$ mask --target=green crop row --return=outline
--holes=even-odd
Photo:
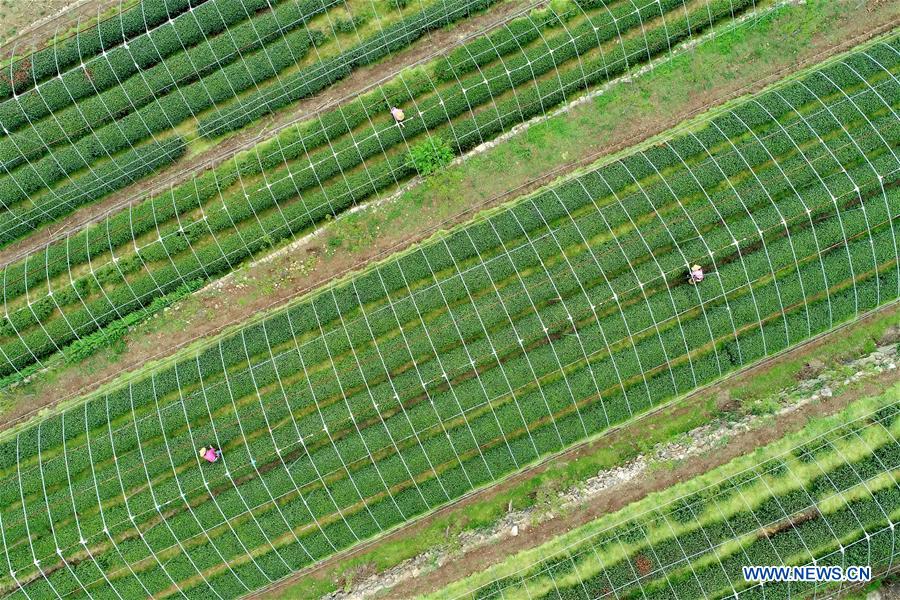
[[[454,149],[460,152],[489,138],[598,81],[605,81],[643,57],[665,51],[673,41],[664,37],[664,29],[677,36],[683,31],[673,19],[634,40],[590,64],[591,70],[580,64],[530,89],[527,85],[537,72],[545,72],[597,44],[596,39],[616,39],[618,29],[610,22],[601,27],[586,22],[575,39],[567,35],[554,42],[555,52],[538,51],[503,61],[508,65],[521,63],[514,72],[490,72],[491,78],[472,78],[420,103],[421,115],[410,117],[403,131],[387,123],[374,126],[371,135],[332,143],[301,166],[268,174],[269,186],[226,200],[224,208],[208,212],[199,220],[178,219],[178,231],[163,229],[159,240],[141,249],[136,257],[103,266],[100,277],[112,283],[161,261],[163,268],[146,278],[132,279],[126,287],[108,285],[104,296],[76,313],[54,314],[53,308],[65,305],[60,296],[45,303],[51,312],[36,311],[33,304],[9,315],[15,338],[5,350],[7,357],[15,357],[8,369],[22,368],[107,319],[179,284],[184,278],[209,277],[226,272],[246,257],[319,221],[415,171],[406,153],[368,164],[363,172],[341,175],[368,156],[377,158],[387,149],[467,112],[469,106],[486,103],[511,86],[522,84],[514,99],[494,104],[496,111],[486,111],[452,123]],[[201,200],[221,190],[223,181],[212,177],[205,186],[190,186],[181,197],[167,196],[136,207],[114,221],[127,217],[128,229],[115,222],[103,227],[100,251],[125,244],[148,229],[158,231],[161,218],[174,220],[175,214],[199,209]],[[340,122],[326,115],[306,138],[282,148],[281,158],[344,133]],[[88,245],[67,243],[65,263],[47,260],[51,266],[32,276],[51,275],[52,271],[83,262]],[[6,271],[7,300],[25,292],[25,283],[33,290],[34,282],[16,276],[14,266]],[[704,7],[701,13],[713,19],[730,16],[736,4],[728,1]],[[617,27],[639,26],[648,15],[623,15]],[[299,203],[291,199],[333,177],[339,180],[317,192],[302,194]],[[366,112],[339,110],[341,116],[352,119]],[[694,18],[693,31],[701,31],[702,20]],[[43,321],[42,325],[26,334],[23,329]],[[68,303],[79,302],[79,297],[68,293]],[[128,234],[120,239],[114,234],[124,231]],[[652,50],[641,45],[652,40]],[[681,6],[677,1],[665,7]]]
[[[5,557],[30,592],[86,590],[91,596],[112,593],[93,559],[74,575],[63,566],[42,579],[32,563],[35,554],[48,569],[88,547],[115,589],[160,594],[180,583],[197,593],[234,597],[447,502],[476,487],[686,391],[900,296],[895,230],[900,209],[900,164],[892,151],[900,137],[889,85],[844,97],[828,80],[856,88],[849,66],[865,70],[869,48],[842,62],[751,100],[696,129],[578,177],[448,233],[228,337],[182,361],[153,369],[146,377],[38,422],[0,445],[0,513]],[[225,449],[222,465],[200,466],[194,449],[209,442]],[[697,260],[709,270],[703,286],[686,284],[686,265]]]
[[[38,316],[42,314],[44,309],[40,309],[35,303],[31,308],[12,314],[12,324],[15,328],[9,333],[14,335],[16,331],[21,331],[30,325],[28,319],[43,318]],[[52,309],[54,305],[62,305],[73,302],[78,303],[78,296],[83,296],[83,289],[78,295],[65,301],[65,296],[59,295],[47,305],[47,309]],[[165,260],[167,256],[175,255],[178,249],[170,244],[162,248],[163,252],[159,254],[156,260]],[[121,261],[113,267],[125,273],[130,272],[130,267]],[[191,238],[196,228],[186,227],[185,237]],[[96,274],[102,282],[106,280],[106,271],[102,271]],[[149,261],[153,255],[148,251],[142,256],[142,260]],[[234,219],[236,214],[241,214],[233,210],[228,213]],[[877,72],[877,68],[873,62],[869,67]],[[180,270],[181,274],[192,273],[187,270]],[[202,268],[192,272],[203,273]],[[845,109],[853,111],[852,105]],[[789,110],[786,108],[781,106],[781,110]],[[252,216],[252,212],[248,212],[248,216]],[[34,319],[30,323],[34,325]],[[738,162],[738,167],[742,166]]]
[[[139,146],[95,167],[67,183],[34,198],[26,205],[21,205],[0,213],[0,237],[9,240],[28,235],[39,225],[67,216],[73,209],[119,189],[161,169],[177,160],[186,152],[185,140],[177,135],[162,141],[155,141]]]
[[[743,580],[742,567],[756,565],[870,566],[876,574],[891,567],[897,558],[895,525],[900,515],[900,494],[896,482],[900,467],[900,448],[896,437],[900,430],[897,389],[863,405],[871,412],[862,416],[858,406],[758,451],[754,456],[741,459],[585,526],[552,544],[553,552],[539,548],[528,554],[538,560],[512,574],[464,591],[465,583],[441,592],[481,600],[496,598],[519,599],[679,598],[742,597],[802,597],[811,591],[825,592],[829,583],[749,583]],[[495,571],[511,571],[512,560]],[[812,436],[828,426],[828,433]]]
[[[208,176],[176,188],[171,198],[167,196],[156,201],[150,213],[141,210],[137,219],[120,215],[103,228],[112,231],[111,243],[115,248],[125,241],[116,232],[129,231],[128,240],[147,230],[146,225],[168,211],[166,205],[170,203],[181,208],[188,197],[196,197],[196,202],[201,202],[212,197],[221,189],[233,184],[239,177],[251,177],[265,171],[271,171],[303,154],[303,149],[313,149],[321,146],[363,123],[373,115],[384,113],[389,105],[397,104],[411,92],[417,95],[433,90],[429,77],[423,76],[395,81],[379,87],[378,92],[365,95],[335,111],[331,111],[313,121],[285,131],[246,154],[216,170],[214,179]],[[496,51],[488,54],[483,48],[484,44],[508,52],[537,38],[541,29],[556,20],[549,16],[538,23],[531,18],[514,20],[499,31],[484,38],[478,38],[472,46],[458,49],[451,59],[441,59],[435,70],[437,80],[452,79],[449,69],[458,77],[475,68],[475,64],[482,64],[485,56],[496,58]],[[67,270],[65,264],[74,264],[71,256],[66,259],[68,252],[60,246],[53,246],[48,260],[53,266],[44,273],[49,277]],[[88,240],[89,254],[85,259],[95,258],[105,250],[96,244],[96,236],[92,236],[92,242]],[[10,276],[16,278],[21,272],[14,266]],[[82,241],[71,240],[75,246],[81,245]],[[25,293],[22,286],[15,294]],[[27,285],[34,288],[34,279]],[[30,269],[32,278],[36,270]]]
[[[477,440],[485,440],[488,435],[498,436],[497,431],[487,427],[490,419],[476,418],[471,408],[469,426],[475,433],[467,433],[462,425],[451,429],[451,444],[448,449],[445,438],[438,436],[439,431],[419,430],[419,437],[428,438],[424,454],[409,447],[410,435],[403,435],[403,418],[411,419],[417,423],[428,413],[411,408],[405,417],[385,415],[385,424],[393,434],[392,438],[382,438],[378,447],[373,443],[379,440],[376,430],[366,435],[367,443],[347,446],[347,440],[341,442],[336,449],[337,457],[327,446],[316,452],[314,458],[318,468],[313,470],[305,461],[300,465],[293,464],[292,477],[282,473],[270,476],[267,471],[265,487],[255,486],[250,482],[236,495],[218,486],[216,496],[224,513],[220,518],[215,511],[207,512],[195,505],[198,516],[182,513],[169,519],[169,524],[175,531],[196,532],[196,526],[190,527],[191,520],[198,517],[203,527],[223,529],[222,518],[226,518],[233,522],[242,517],[246,520],[242,507],[244,502],[253,506],[266,500],[266,490],[277,490],[289,495],[293,502],[283,505],[294,526],[312,522],[310,512],[301,510],[305,504],[321,507],[315,512],[323,521],[329,504],[327,497],[306,486],[307,497],[301,502],[291,492],[291,484],[296,481],[316,481],[315,472],[323,473],[328,480],[334,480],[334,469],[340,470],[338,457],[349,463],[353,473],[352,481],[343,486],[338,482],[329,481],[329,491],[344,507],[344,514],[350,523],[338,523],[323,532],[332,543],[340,546],[353,541],[353,535],[366,535],[366,531],[379,531],[404,518],[408,518],[427,507],[417,494],[424,494],[428,502],[439,502],[465,490],[467,485],[485,480],[490,468],[495,476],[508,470],[512,464],[521,464],[533,455],[527,443],[536,444],[539,452],[551,451],[579,436],[579,419],[558,417],[552,427],[548,425],[532,430],[523,438],[513,438],[516,432],[514,412],[497,410],[497,416],[505,423],[503,427],[511,446],[516,452],[511,461],[508,448],[492,448],[483,441],[470,460],[457,474],[447,470],[441,470],[440,484],[420,485],[418,490],[409,489],[404,493],[396,493],[393,499],[375,503],[372,509],[374,516],[357,513],[352,515],[353,487],[361,489],[363,493],[378,481],[375,471],[366,475],[365,456],[379,457],[378,474],[390,483],[397,479],[403,479],[406,469],[429,469],[428,460],[439,465],[438,458],[443,455],[452,464],[453,451],[461,452],[466,447],[474,449],[473,442],[467,440],[468,435],[475,435]],[[67,450],[65,463],[57,459],[42,466],[42,479],[36,479],[28,473],[23,480],[39,487],[27,489],[26,493],[34,494],[56,481],[64,481],[68,474],[78,469],[91,470],[88,460],[97,461],[96,469],[116,468],[119,480],[100,477],[100,481],[108,482],[103,489],[112,494],[117,483],[137,492],[130,493],[125,506],[106,506],[105,513],[114,533],[127,533],[127,514],[137,514],[139,524],[154,515],[154,503],[167,507],[178,498],[178,489],[202,490],[202,485],[194,474],[182,473],[179,486],[166,485],[158,480],[159,474],[165,475],[166,461],[160,462],[158,458],[149,459],[144,466],[145,472],[140,471],[133,448],[134,443],[146,444],[149,439],[164,437],[168,445],[157,448],[145,447],[142,451],[144,456],[167,458],[170,451],[178,454],[176,465],[182,465],[190,462],[192,444],[207,439],[235,439],[240,433],[262,427],[263,436],[246,448],[246,460],[256,457],[272,456],[270,443],[265,437],[266,426],[273,415],[270,408],[277,396],[263,398],[268,407],[260,413],[254,414],[251,406],[243,408],[236,423],[230,418],[217,417],[211,432],[198,425],[204,408],[202,402],[214,402],[217,395],[224,393],[233,397],[241,393],[234,388],[256,379],[257,385],[262,377],[266,377],[265,368],[257,368],[255,374],[233,374],[229,386],[229,391],[206,388],[203,397],[196,395],[187,406],[191,413],[179,418],[177,403],[160,415],[159,420],[134,417],[134,435],[128,433],[128,421],[116,423],[115,441],[102,443],[94,447],[89,457],[83,446],[70,446]],[[279,512],[271,509],[264,514],[263,522],[268,522],[268,527],[257,533],[253,534],[253,523],[245,522],[241,538],[245,544],[266,545],[265,539],[275,534]],[[65,531],[58,525],[55,537],[45,537],[31,546],[41,555],[52,556],[54,543],[67,548],[75,532],[70,528]],[[96,531],[102,522],[89,509],[92,496],[82,493],[77,496],[76,502],[82,531]],[[66,499],[72,492],[62,488],[46,501],[49,511],[46,518],[51,518],[58,524],[65,524]],[[162,552],[173,543],[171,536],[157,526],[144,530],[144,537],[155,551]],[[531,398],[519,396],[526,418],[539,419],[542,412],[540,398],[533,394]],[[328,548],[328,543],[304,531],[302,547],[318,556]],[[37,500],[28,512],[33,532],[48,525],[42,516],[41,503]],[[389,457],[382,458],[377,456],[393,444],[401,444],[403,448],[403,459],[392,463]],[[240,551],[228,547],[226,534],[223,538],[215,532],[215,547],[229,556],[240,558]],[[591,411],[583,410],[580,417],[593,426],[601,425],[599,409]],[[5,515],[4,524],[7,535],[14,539],[22,525]],[[155,489],[153,494],[137,491],[141,478],[151,476],[154,480]],[[245,448],[226,445],[226,453],[234,460],[244,460]],[[552,394],[553,387],[548,386],[547,391],[553,410],[563,410],[566,402]],[[212,552],[212,547],[194,545],[202,540],[188,538],[192,549],[202,554]],[[133,547],[125,559],[133,561],[146,555]],[[250,467],[236,472],[233,461],[229,467],[236,477],[252,474]],[[304,563],[298,549],[287,554],[297,557],[297,563],[291,563],[292,568],[297,568]],[[608,394],[605,410],[610,411],[617,404],[613,394]],[[278,430],[269,430],[271,436],[287,436],[289,427],[283,427]],[[663,376],[662,381],[651,381],[655,392],[664,392],[666,387],[656,388],[667,379]],[[190,377],[190,364],[179,370],[181,378]],[[74,429],[82,422],[83,415],[71,415]],[[186,428],[193,428],[192,435],[182,441],[180,432]],[[626,411],[612,416],[613,422],[629,417]],[[118,457],[114,467],[108,467],[110,452]],[[687,377],[684,386],[690,386],[689,374],[682,368],[679,377]],[[354,413],[356,421],[361,427],[365,422],[361,410],[358,416]],[[56,436],[47,429],[43,434],[46,440],[55,440]],[[562,431],[563,439],[555,440],[554,427]],[[647,345],[638,347],[642,356],[647,356]],[[335,437],[341,433],[330,424],[329,429]],[[19,556],[28,549],[20,546],[14,555]],[[135,564],[142,573],[146,560]],[[571,377],[571,385],[578,384],[578,377]],[[190,495],[191,501],[196,503],[201,498]],[[453,407],[440,403],[447,411]],[[357,455],[359,459],[349,462],[350,458]],[[56,579],[66,579],[61,572]],[[393,502],[399,503],[396,508],[390,507]],[[197,538],[201,534],[193,533],[191,538]],[[452,412],[447,422],[452,424]],[[333,466],[331,470],[326,470],[330,462]],[[313,415],[310,420],[323,418]],[[597,364],[596,372],[603,372]],[[481,461],[485,461],[486,467],[481,467]],[[436,404],[442,399],[435,398]]]
[[[273,82],[227,108],[214,111],[211,116],[200,119],[198,127],[200,134],[206,137],[215,137],[242,127],[293,102],[312,95],[349,75],[353,69],[370,64],[420,38],[428,32],[445,26],[459,19],[487,8],[496,0],[481,0],[477,2],[456,0],[448,0],[386,28],[359,45],[335,57],[321,61],[292,75]]]
[[[35,193],[48,189],[74,172],[88,168],[103,158],[115,160],[117,153],[130,148],[156,133],[165,132],[218,101],[232,97],[237,92],[274,75],[265,54],[256,53],[215,72],[188,86],[173,91],[154,102],[117,120],[100,127],[70,144],[55,146],[38,132],[21,133],[26,136],[36,136],[32,147],[45,156],[28,162],[0,177],[0,192],[8,207],[26,201]],[[306,30],[299,30],[274,43],[284,45],[277,54],[283,62],[279,67],[284,68],[293,57],[305,55],[314,41]],[[15,163],[25,162],[25,156],[19,156]],[[47,122],[51,128],[56,127],[56,122],[52,120]]]
[[[21,94],[38,82],[57,76],[60,72],[129,40],[137,38],[152,28],[164,28],[168,22],[193,7],[198,11],[207,0],[142,0],[138,5],[75,35],[10,63],[0,76],[0,98],[10,98],[15,93]]]

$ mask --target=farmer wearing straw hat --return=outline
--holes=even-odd
[[[405,114],[404,114],[403,110],[395,106],[390,108],[390,112],[395,121],[399,125],[397,126],[404,127],[403,122],[405,118]]]
[[[215,448],[211,446],[201,448],[199,452],[200,456],[209,462],[212,463],[216,462],[221,455],[221,450]]]
[[[689,283],[694,284],[702,282],[704,278],[704,273],[702,267],[699,265],[693,265],[690,270],[689,277]]]

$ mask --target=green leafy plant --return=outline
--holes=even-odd
[[[453,151],[449,144],[442,138],[438,136],[429,136],[427,139],[414,146],[410,150],[410,156],[417,171],[424,176],[430,175],[442,169],[450,163],[454,157]]]

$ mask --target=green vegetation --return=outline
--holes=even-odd
[[[251,51],[305,24],[311,19],[331,6],[333,2],[276,3],[275,8],[252,18],[256,12],[270,6],[263,0],[217,0],[206,2],[181,15],[174,14],[170,21],[132,40],[126,45],[111,44],[106,52],[84,61],[84,66],[66,71],[29,91],[0,103],[0,122],[8,131],[43,132],[52,143],[59,143],[66,133],[75,137],[130,110],[135,110],[172,90],[177,85],[185,85],[238,59],[241,52]],[[40,140],[29,139],[29,135],[19,135],[3,141],[4,164],[17,159],[11,139],[23,144],[22,153],[29,156],[41,150]],[[34,123],[52,114],[58,119]]]
[[[900,136],[896,119],[898,39],[895,35],[718,115],[696,127],[455,229],[221,340],[188,359],[153,370],[143,378],[21,430],[0,445],[0,518],[11,568],[33,596],[88,587],[88,592],[173,593],[174,583],[200,593],[238,595],[399,524],[738,368],[803,340],[900,296],[894,226],[898,206],[896,142]],[[47,569],[85,550],[104,559],[104,580],[89,561],[76,573],[63,566],[41,579],[33,563],[34,551]],[[224,448],[225,464],[201,468],[194,450],[200,439]],[[686,284],[686,264],[702,261],[709,275],[701,287]]]
[[[481,39],[427,68],[405,73],[369,94],[280,134],[273,140],[166,193],[114,215],[103,222],[3,270],[4,290],[10,316],[7,327],[0,329],[0,375],[27,368],[118,315],[133,311],[190,279],[219,277],[255,253],[261,252],[417,172],[406,146],[428,135],[442,137],[457,155],[597,83],[602,83],[668,50],[671,45],[733,16],[735,10],[751,8],[754,2],[723,0],[686,13],[680,0],[666,3],[650,5],[637,14],[626,1],[610,10],[594,7],[589,15],[563,24],[559,16],[545,16],[543,21],[522,20],[492,36],[490,43],[510,54],[469,60],[484,43]],[[401,130],[386,113],[388,105],[405,105],[407,117]],[[522,47],[518,34],[535,42]],[[660,16],[662,9],[673,13],[678,18]],[[434,78],[446,83],[435,89]],[[89,263],[92,274],[83,273]]]
[[[122,153],[113,161],[109,161],[74,178],[70,182],[55,188],[51,196],[44,196],[33,201],[22,202],[0,213],[0,237],[12,240],[31,234],[39,225],[68,215],[73,207],[85,204],[134,182],[167,166],[183,156],[186,150],[184,138],[173,136],[161,142],[152,142]],[[8,200],[25,199],[34,188],[20,187],[20,193],[7,196]],[[39,176],[32,181],[40,181]]]
[[[440,170],[449,164],[453,160],[454,156],[453,150],[447,142],[439,137],[430,136],[410,149],[410,154],[414,167],[421,175],[428,176]]]
[[[509,507],[520,510],[533,506],[540,488],[571,487],[603,470],[620,466],[657,445],[669,443],[680,436],[721,416],[715,395],[704,392],[634,421],[613,438],[604,435],[591,443],[591,452],[583,453],[575,460],[564,456],[553,460],[543,472],[528,477],[499,492],[490,491],[476,502],[435,517],[427,525],[399,538],[383,540],[375,547],[297,580],[264,596],[292,600],[299,597],[320,597],[343,587],[340,582],[347,582],[344,574],[387,570],[432,548],[449,546],[452,541],[447,532],[485,528],[494,525],[506,514]],[[861,322],[852,323],[829,335],[827,342],[812,351],[807,349],[777,363],[780,378],[742,376],[729,379],[720,384],[737,397],[753,382],[755,394],[778,395],[783,386],[795,383],[802,366],[813,357],[832,365],[850,357],[859,358],[869,340],[879,340],[887,328],[896,323],[900,309],[896,304]]]
[[[468,157],[466,161],[372,207],[350,213],[322,226],[327,250],[321,255],[310,254],[299,264],[299,272],[328,272],[334,261],[359,261],[358,254],[388,240],[401,240],[420,234],[429,222],[436,222],[465,210],[474,212],[486,198],[543,173],[585,152],[592,153],[611,140],[632,139],[627,130],[633,123],[646,121],[666,107],[668,120],[685,113],[697,88],[709,90],[707,100],[720,97],[724,88],[756,81],[789,65],[814,48],[831,47],[834,42],[852,37],[861,20],[854,4],[836,5],[827,1],[783,6],[713,37],[692,50],[668,57],[626,85],[610,85],[601,96],[539,123],[483,153]],[[6,391],[0,408],[34,404],[36,398],[58,399],[68,376],[100,371],[125,358],[125,369],[132,352],[124,355],[103,353],[82,365],[65,368],[63,361],[55,361],[36,378]],[[153,320],[129,333],[129,348],[137,353],[156,335],[176,334],[198,319],[212,319],[212,310],[203,307],[210,295],[202,294],[180,303],[170,318]],[[282,276],[292,269],[288,255],[282,255],[284,262],[276,260],[277,269],[248,269],[235,279],[241,289],[230,288],[238,305],[256,301],[288,283]],[[746,383],[748,392],[770,379],[791,379],[784,368],[777,373],[769,369],[767,378]],[[866,13],[869,19],[889,20],[890,14]],[[290,284],[305,287],[311,282],[302,278]],[[760,47],[771,49],[761,56]],[[522,21],[512,20],[509,29]]]
[[[200,120],[199,129],[202,136],[214,137],[240,128],[264,115],[269,114],[293,102],[309,96],[346,77],[356,68],[371,64],[387,55],[403,48],[432,30],[439,29],[480,10],[490,7],[497,0],[444,0],[382,30],[365,41],[333,58],[318,63],[260,89],[225,110],[218,109],[210,116]]]

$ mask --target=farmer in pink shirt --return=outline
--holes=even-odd
[[[698,265],[692,265],[689,276],[689,283],[696,284],[702,282],[704,278],[704,273],[702,267]]]
[[[200,449],[200,456],[209,462],[212,463],[216,462],[221,455],[221,451],[211,446],[209,447],[204,447]]]
[[[405,115],[403,110],[397,107],[391,107],[390,112],[395,121],[400,127],[404,126],[403,122],[405,119]]]

